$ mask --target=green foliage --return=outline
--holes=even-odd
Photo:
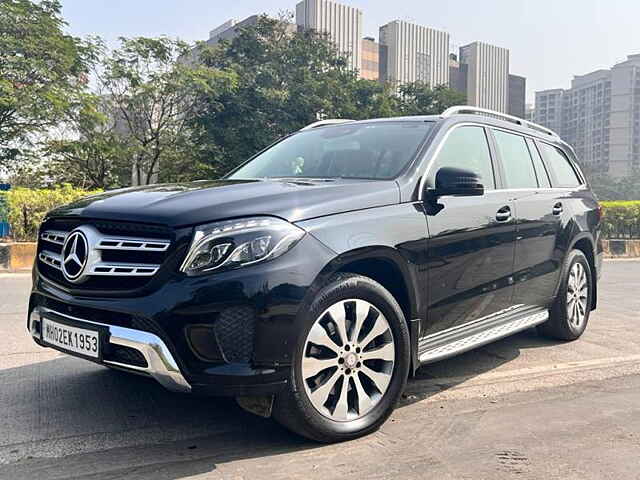
[[[201,46],[200,56],[205,65],[228,72],[234,72],[238,81],[234,90],[206,98],[195,120],[197,131],[201,133],[197,142],[208,147],[202,158],[203,162],[211,167],[213,175],[220,175],[282,136],[296,130],[320,117],[342,117],[345,103],[349,101],[349,89],[356,81],[356,74],[349,70],[345,61],[323,37],[309,31],[290,34],[279,20],[261,17],[256,26],[244,28],[231,42],[222,42],[212,49]]]
[[[640,238],[640,201],[606,201],[601,203],[603,210],[603,216],[602,227],[603,235],[607,238]]]
[[[30,143],[31,137],[58,123],[62,117],[72,94],[80,85],[86,82],[87,65],[93,57],[92,44],[62,33],[65,25],[60,15],[60,3],[56,0],[43,0],[36,2],[29,0],[1,0],[0,5],[0,170],[8,167],[11,162],[19,158]]]
[[[200,60],[209,67],[235,74],[237,81],[234,88],[220,94],[206,96],[194,119],[196,136],[194,142],[201,146],[201,171],[211,176],[220,176],[279,138],[297,130],[321,118],[345,118],[360,119],[401,115],[438,113],[455,103],[463,103],[464,97],[442,86],[433,89],[419,83],[404,87],[399,94],[393,86],[358,78],[356,73],[348,68],[347,60],[341,56],[326,35],[311,31],[290,32],[283,21],[262,16],[255,26],[245,27],[231,42],[221,42],[212,48],[200,45]]]
[[[0,191],[0,222],[6,222],[8,218],[8,204],[6,192],[2,191]]]
[[[55,208],[66,204],[92,193],[97,193],[75,188],[67,184],[51,189],[39,189],[15,188],[5,193],[8,204],[8,217],[14,238],[18,241],[36,241],[38,228],[46,213]]]
[[[462,93],[442,85],[431,88],[427,85],[417,82],[399,86],[399,90],[401,101],[399,107],[400,114],[405,115],[419,115],[440,114],[449,107],[455,105],[463,105],[466,101],[466,96]]]
[[[186,43],[166,38],[146,38],[140,37],[131,39],[120,38],[120,47],[102,58],[103,69],[98,79],[105,111],[115,122],[114,131],[124,143],[116,145],[113,135],[90,138],[88,143],[72,145],[73,154],[80,151],[82,158],[87,158],[95,148],[110,157],[118,153],[119,148],[125,149],[136,179],[136,183],[148,184],[158,180],[158,171],[161,178],[169,172],[184,174],[193,171],[197,145],[193,143],[189,121],[200,107],[203,97],[216,97],[222,95],[233,86],[235,79],[234,72],[225,72],[202,65],[195,65],[178,59],[188,57],[190,50]]]
[[[94,130],[88,135],[77,140],[62,139],[48,141],[46,150],[51,157],[45,168],[49,178],[54,184],[69,183],[84,189],[103,189],[114,188],[129,184],[131,176],[131,165],[128,161],[128,150],[126,142],[113,132],[108,131]]]
[[[119,133],[117,118],[109,109],[110,105],[108,101],[96,94],[80,92],[72,106],[67,111],[67,125],[76,134],[72,137],[66,135],[59,138],[50,138],[44,144],[43,151],[48,160],[43,170],[50,182],[54,184],[69,183],[84,189],[102,189],[113,188],[129,184],[131,180],[130,148],[128,139]]]
[[[97,37],[81,41],[65,34],[58,0],[0,0],[0,162],[0,175],[7,173],[7,158],[20,156],[22,162],[11,167],[10,176],[13,185],[39,187],[67,182],[84,189],[109,189],[134,183],[169,182],[218,177],[279,138],[321,118],[368,118],[437,113],[454,104],[463,103],[465,97],[442,86],[433,88],[417,83],[400,87],[359,78],[326,35],[312,31],[293,31],[284,21],[261,16],[256,26],[245,27],[235,39],[211,47],[201,43],[195,51],[182,41],[165,38],[121,38],[118,48],[110,51]],[[37,145],[22,148],[37,137]]]

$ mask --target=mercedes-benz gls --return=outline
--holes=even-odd
[[[470,107],[454,107],[439,115],[357,121],[322,121],[283,138],[219,180],[124,189],[96,195],[50,212],[41,226],[27,327],[37,343],[110,367],[150,376],[173,391],[236,396],[245,407],[272,415],[291,430],[318,441],[344,441],[373,431],[389,417],[411,374],[423,364],[440,360],[534,326],[543,335],[568,341],[580,338],[597,303],[597,280],[601,271],[600,208],[577,164],[573,150],[550,130],[515,118]]]

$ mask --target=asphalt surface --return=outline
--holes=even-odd
[[[484,479],[523,478],[600,479],[640,479],[640,261],[610,261],[605,263],[598,310],[592,315],[587,331],[578,342],[566,343],[544,340],[531,330],[455,358],[421,368],[416,379],[410,381],[401,404],[380,431],[362,439],[335,445],[318,445],[296,437],[268,419],[258,418],[241,410],[232,399],[200,398],[166,392],[151,380],[113,371],[36,346],[25,331],[26,303],[31,280],[28,275],[0,275],[0,479],[141,479],[168,480],[188,478],[395,478]]]

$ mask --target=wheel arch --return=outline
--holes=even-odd
[[[418,290],[417,283],[405,260],[399,252],[391,247],[380,246],[378,247],[364,247],[345,252],[332,259],[322,270],[314,283],[320,288],[334,275],[338,273],[354,273],[369,277],[382,285],[392,294],[400,306],[407,321],[418,316]]]
[[[396,249],[386,246],[368,246],[355,249],[339,254],[328,263],[317,276],[308,294],[309,298],[303,304],[309,304],[321,288],[335,275],[341,273],[356,273],[367,277],[379,283],[391,293],[398,303],[402,310],[410,332],[411,340],[411,372],[415,371],[419,364],[417,360],[417,339],[420,327],[420,287],[421,283],[417,277],[419,273],[409,267],[408,261]]]

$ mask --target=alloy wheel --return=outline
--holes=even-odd
[[[374,407],[381,400],[388,388],[392,378],[395,356],[395,347],[393,335],[388,321],[381,311],[367,301],[356,299],[348,299],[336,303],[323,312],[315,321],[306,339],[301,362],[302,378],[307,396],[314,407],[318,412],[334,421],[351,421],[362,417]]]
[[[580,262],[576,262],[572,267],[568,276],[567,295],[567,316],[571,324],[576,328],[580,328],[584,322],[586,317],[588,306],[588,284],[586,271],[584,267]]]

